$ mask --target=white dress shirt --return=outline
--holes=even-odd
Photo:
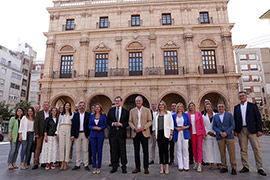
[[[84,123],[85,111],[84,113],[80,113],[79,111],[80,117],[80,130],[78,131],[84,131]]]
[[[195,114],[191,114],[191,118],[192,128],[192,134],[197,134],[196,131],[195,117]]]
[[[49,117],[49,111],[47,111],[47,114],[44,109],[44,120],[47,120],[45,119]]]
[[[242,126],[247,126],[246,121],[246,115],[247,105],[247,101],[243,104],[244,105],[240,104],[242,119],[242,124],[243,122]]]
[[[225,111],[223,114],[219,114],[219,117],[222,123],[223,123]]]
[[[141,109],[143,108],[138,109],[137,107],[138,115],[138,121],[137,128],[141,128]]]
[[[116,107],[115,115],[117,122],[121,122],[120,121],[121,116],[122,108],[121,106],[118,107],[120,108]],[[119,109],[119,119],[117,119],[117,108]]]

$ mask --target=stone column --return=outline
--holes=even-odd
[[[87,77],[88,71],[87,66],[88,68],[88,51],[89,43],[89,39],[87,34],[82,34],[80,40],[79,56],[79,60],[78,64],[79,64],[77,67],[77,73],[76,73],[78,78],[80,78]]]
[[[233,52],[232,42],[231,37],[231,33],[229,29],[229,27],[225,28],[223,28],[222,31],[221,37],[223,49],[224,57],[225,73],[235,73],[235,64]]]
[[[185,67],[187,73],[190,74],[197,74],[197,65],[196,61],[194,57],[194,49],[193,38],[193,34],[191,29],[184,29],[184,33],[183,36],[184,40],[185,54]]]

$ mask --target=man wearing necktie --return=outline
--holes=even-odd
[[[129,114],[128,110],[122,107],[122,98],[118,95],[114,100],[116,106],[111,108],[108,113],[107,119],[107,123],[110,128],[111,147],[112,149],[111,157],[112,163],[112,169],[109,173],[113,173],[117,171],[118,166],[119,162],[119,158],[121,159],[122,171],[122,173],[127,173],[127,169],[126,164],[127,166],[126,145],[126,129],[128,125]]]

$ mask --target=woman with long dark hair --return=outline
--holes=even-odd
[[[102,154],[103,144],[105,136],[104,131],[107,126],[107,119],[106,114],[102,112],[102,105],[98,103],[95,106],[95,113],[90,115],[89,125],[90,131],[91,129],[90,135],[90,139],[92,150],[92,157],[93,159],[92,164],[93,170],[93,174],[99,174],[102,172],[100,171],[102,159]],[[98,163],[96,163],[96,156],[98,159]]]
[[[50,112],[50,116],[47,118],[46,118],[44,126],[44,139],[41,156],[41,163],[46,163],[46,165],[45,169],[47,170],[51,169],[55,169],[54,163],[56,162],[57,148],[58,150],[56,135],[55,133],[57,128],[58,120],[58,111],[56,107],[53,107]]]
[[[71,126],[72,122],[73,114],[71,110],[71,104],[68,102],[67,101],[64,105],[64,109],[60,116],[59,115],[59,120],[56,133],[59,137],[59,143],[60,161],[62,162],[61,165],[60,170],[66,170],[67,168],[67,163],[69,160],[70,149],[71,143]]]
[[[9,136],[8,138],[10,142],[10,150],[8,158],[9,168],[9,170],[18,169],[18,168],[15,163],[16,163],[16,161],[20,145],[21,145],[21,141],[20,143],[19,138],[18,130],[19,132],[20,122],[21,120],[24,115],[24,110],[20,107],[16,109],[15,117],[12,117],[9,122]]]
[[[31,148],[34,138],[34,125],[35,115],[35,111],[33,107],[29,107],[27,110],[27,114],[21,119],[19,131],[19,139],[22,143],[21,154],[20,152],[21,160],[21,170],[23,170],[28,169],[28,165],[27,163],[31,152]]]

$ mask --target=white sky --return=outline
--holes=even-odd
[[[46,9],[48,7],[53,6],[52,0],[1,0],[0,5],[1,28],[0,29],[0,45],[4,46],[12,50],[16,50],[19,41],[26,42],[32,46],[37,52],[37,60],[44,60],[46,47],[46,38],[42,33],[48,31],[49,19],[49,15]],[[270,9],[270,0],[230,0],[228,5],[229,17],[231,23],[236,23],[232,31],[233,40],[233,44],[246,43],[258,44],[256,47],[270,47],[270,21],[266,20],[260,20],[259,17],[268,10]],[[260,44],[260,42],[268,40],[268,43]],[[253,39],[260,37],[259,41]],[[255,47],[254,45],[249,47]]]

